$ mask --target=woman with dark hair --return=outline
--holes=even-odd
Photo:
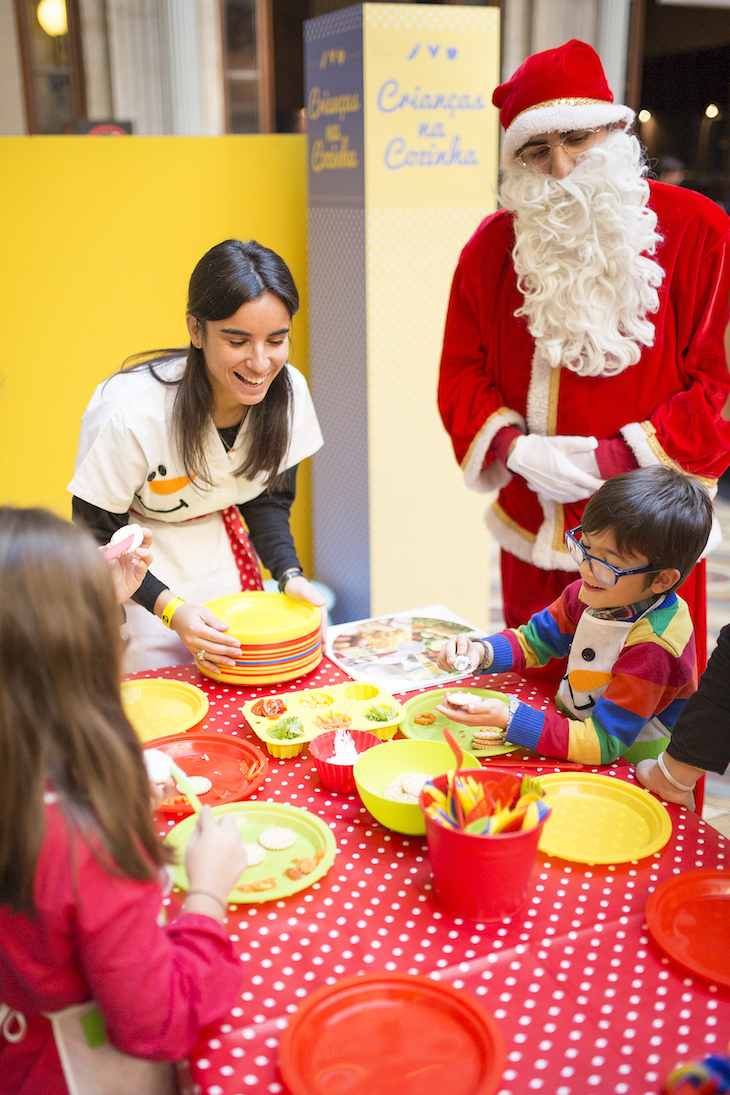
[[[322,607],[324,599],[303,574],[288,524],[295,493],[297,464],[321,447],[322,438],[305,378],[288,363],[290,322],[300,303],[290,270],[277,254],[253,241],[227,240],[208,251],[196,266],[190,281],[187,314],[190,348],[145,354],[96,389],[83,417],[74,477],[68,488],[72,492],[74,521],[90,526],[101,543],[131,519],[153,529],[156,561],[127,609],[128,648],[124,667],[127,673],[193,659],[214,672],[234,664],[241,647],[204,603],[209,598],[246,589],[262,589],[259,556],[287,595]]]
[[[206,806],[185,858],[189,886],[181,914],[166,927],[158,921],[164,892],[160,875],[171,857],[156,835],[148,779],[138,739],[123,710],[120,693],[120,644],[118,607],[109,568],[90,535],[46,511],[0,508],[0,769],[4,786],[0,798],[0,1091],[28,1095],[62,1095],[69,1090],[80,1043],[72,1036],[95,1000],[111,1044],[131,1057],[170,1062],[187,1057],[202,1027],[221,1018],[233,1005],[241,985],[241,968],[223,926],[228,893],[246,867],[246,853],[231,815],[217,821]],[[95,1092],[105,1092],[103,1065],[128,1079],[124,1091],[174,1091],[172,1071],[111,1055],[91,1049]],[[150,1084],[142,1086],[140,1069]]]

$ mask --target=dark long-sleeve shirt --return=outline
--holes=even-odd
[[[270,493],[265,492],[238,507],[248,529],[251,540],[262,562],[277,580],[287,569],[300,566],[290,527],[290,510],[296,495],[296,465],[285,472],[278,488]],[[129,523],[129,513],[111,513],[74,496],[72,503],[73,521],[90,529],[100,544],[105,544],[118,529]],[[132,599],[151,612],[159,595],[167,586],[149,571]]]

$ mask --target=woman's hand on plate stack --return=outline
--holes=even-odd
[[[320,608],[322,621],[321,629],[324,643],[328,625],[328,616],[325,599],[312,583],[303,574],[291,577],[283,588],[286,595],[296,600],[311,604]]]
[[[193,655],[198,665],[203,666],[214,672],[218,672],[221,667],[234,666],[236,658],[240,658],[242,654],[239,640],[225,633],[228,626],[206,607],[186,602],[177,607],[172,618],[170,626]]]

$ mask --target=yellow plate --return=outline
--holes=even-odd
[[[121,682],[121,694],[125,712],[141,741],[146,742],[168,735],[182,733],[198,726],[204,720],[209,708],[207,696],[198,688],[185,682],[165,679],[147,678]]]
[[[272,877],[277,879],[277,887],[264,891],[247,893],[235,887],[228,895],[228,902],[247,903],[261,903],[289,896],[312,885],[324,876],[332,865],[336,854],[336,841],[328,825],[320,818],[303,809],[284,803],[250,802],[225,804],[211,808],[214,815],[232,814],[244,842],[256,843],[260,833],[269,828],[282,827],[291,829],[296,835],[296,841],[290,848],[275,851],[267,850],[265,859],[259,864],[246,870],[241,881],[248,882]],[[172,829],[163,842],[177,851],[181,860],[197,821],[196,816],[190,816]],[[291,879],[283,873],[293,865],[292,860],[313,857],[318,852],[323,853],[314,870],[298,879]],[[188,881],[184,866],[180,863],[173,866],[173,877],[176,885],[187,890]]]
[[[321,621],[320,609],[316,606],[295,600],[282,594],[259,591],[248,591],[216,598],[204,603],[211,611],[228,625],[229,633],[239,639],[243,645],[250,644],[256,645],[289,641],[309,634]]]
[[[552,811],[544,826],[538,848],[544,853],[572,861],[590,864],[606,864],[627,862],[647,857],[664,847],[672,833],[671,819],[663,805],[646,790],[613,777],[586,773],[540,775],[539,780]]]

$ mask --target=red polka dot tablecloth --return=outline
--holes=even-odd
[[[252,799],[297,805],[326,820],[338,843],[335,863],[323,880],[284,900],[229,907],[227,927],[245,974],[237,1004],[219,1025],[206,1031],[190,1058],[195,1095],[241,1095],[248,1092],[285,1093],[277,1063],[278,1039],[298,1004],[316,988],[358,973],[394,970],[430,976],[473,994],[497,1018],[508,1052],[499,1095],[609,1095],[654,1095],[676,1062],[726,1050],[730,1034],[730,991],[685,972],[654,945],[646,930],[643,911],[650,892],[669,876],[699,867],[727,869],[726,840],[695,814],[669,804],[674,833],[659,853],[632,863],[594,867],[537,854],[528,902],[519,914],[495,923],[468,921],[443,914],[432,899],[426,838],[402,836],[377,824],[356,795],[331,795],[320,784],[308,751],[288,760],[269,759],[268,776]],[[211,709],[202,730],[256,738],[241,719],[240,704],[257,696],[336,683],[349,679],[325,659],[314,673],[289,685],[247,690],[212,683],[191,664],[144,675],[187,680],[207,692]],[[539,708],[549,704],[534,688],[513,675],[489,678],[489,687],[505,688]],[[622,763],[599,770],[618,779],[633,780],[633,769]],[[181,899],[172,895],[171,914]]]

